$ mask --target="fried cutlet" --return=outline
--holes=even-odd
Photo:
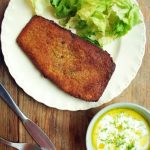
[[[19,35],[17,39],[18,44],[28,56],[45,77],[49,79],[55,83],[59,87],[66,92],[75,97],[88,101],[96,101],[100,98],[110,79],[115,68],[115,64],[109,54],[96,46],[78,36],[63,28],[59,26],[55,23],[42,17],[38,16],[34,16],[25,27]]]

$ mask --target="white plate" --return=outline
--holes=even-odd
[[[104,48],[110,53],[114,60],[116,64],[116,68],[110,81],[102,96],[98,102],[86,102],[79,99],[73,97],[65,93],[48,80],[44,78],[18,46],[16,43],[16,39],[18,35],[27,22],[29,21],[33,14],[32,13],[31,6],[26,2],[29,0],[11,0],[7,9],[5,13],[4,19],[2,25],[1,42],[2,40],[2,50],[6,64],[11,74],[17,83],[25,92],[36,100],[48,106],[64,110],[73,110],[71,111],[80,110],[84,110],[95,107],[99,106],[111,100],[115,97],[119,95],[129,84],[135,76],[141,64],[144,53],[146,37],[145,34],[145,27],[144,22],[134,27],[127,35],[122,38],[115,41],[106,47]],[[52,14],[48,11],[44,13],[45,18],[56,20],[50,15]],[[141,17],[143,21],[143,17],[141,13]]]

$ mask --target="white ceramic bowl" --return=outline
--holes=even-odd
[[[147,121],[150,126],[150,111],[143,107],[139,105],[132,103],[116,103],[111,105],[110,105],[106,107],[101,110],[95,115],[91,121],[87,130],[86,139],[86,146],[87,150],[93,150],[92,141],[92,137],[91,139],[93,127],[98,118],[110,110],[117,108],[126,108],[131,109],[135,111],[144,117]]]

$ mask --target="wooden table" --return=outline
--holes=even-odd
[[[105,105],[97,108],[84,111],[71,112],[69,111],[63,111],[48,107],[35,101],[29,96],[16,84],[14,80],[9,73],[9,72],[4,62],[4,60],[0,49],[0,80],[8,90],[19,106],[24,113],[31,119],[41,127],[52,140],[56,146],[58,150],[86,150],[85,143],[85,137],[87,128],[90,121],[94,114],[100,110],[101,108],[107,106]],[[136,77],[132,82],[128,88],[119,96],[107,105],[117,102],[131,102],[139,104],[149,109],[150,111],[150,0],[139,0],[140,7],[144,15],[147,29],[147,41],[145,54],[142,65]],[[25,130],[22,124],[18,119],[14,113],[10,110],[4,102],[0,98],[0,136],[12,141],[19,142],[34,142]],[[0,23],[1,23],[5,9],[9,1],[10,0],[0,0]],[[0,144],[0,150],[13,150],[10,148],[8,148]]]

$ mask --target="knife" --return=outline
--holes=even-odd
[[[3,86],[4,85],[0,84],[0,97],[4,98],[3,99],[7,104],[18,116],[21,120],[24,126],[28,132],[35,141],[36,143],[40,145],[43,150],[56,150],[56,149],[53,143],[52,142],[44,132],[32,121],[25,116],[21,111],[12,98],[7,91]]]

